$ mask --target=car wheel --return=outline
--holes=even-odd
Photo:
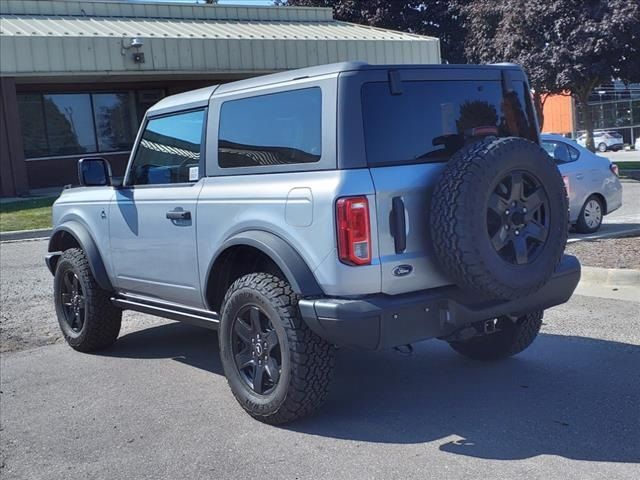
[[[607,145],[604,143],[599,143],[597,147],[597,150],[600,152],[606,152],[607,150]]]
[[[223,369],[233,394],[242,407],[254,418],[269,424],[281,424],[309,415],[324,403],[332,375],[334,362],[334,347],[312,332],[299,316],[297,304],[299,299],[286,281],[268,273],[253,273],[244,276],[234,282],[228,290],[223,301],[219,337],[220,352]]]
[[[537,336],[542,325],[543,311],[535,311],[522,316],[514,320],[509,317],[501,317],[496,320],[494,333],[478,336],[465,341],[455,342],[449,342],[451,347],[459,353],[471,359],[484,361],[495,360],[512,356],[521,352],[531,345]]]
[[[601,226],[604,213],[604,207],[601,199],[597,195],[592,195],[587,199],[580,212],[576,226],[576,230],[580,233],[595,233]]]
[[[121,325],[122,310],[113,305],[110,299],[110,293],[100,288],[95,281],[85,254],[81,249],[73,248],[63,252],[57,264],[54,279],[54,294],[56,311],[60,327],[63,335],[69,345],[76,350],[84,352],[96,351],[112,345],[117,339]]]
[[[430,213],[431,237],[437,259],[445,273],[464,289],[494,298],[514,299],[529,295],[540,289],[551,277],[563,254],[567,237],[568,207],[563,179],[553,161],[538,144],[519,138],[494,138],[490,137],[471,144],[457,152],[450,160],[433,192]]]

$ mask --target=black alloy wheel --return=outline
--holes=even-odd
[[[86,303],[85,298],[79,277],[73,270],[68,270],[64,272],[60,293],[60,300],[65,320],[72,332],[79,334],[84,326],[86,317]]]
[[[540,181],[530,173],[522,171],[513,171],[500,180],[489,197],[487,212],[487,229],[493,247],[498,254],[505,262],[515,265],[526,265],[534,261],[542,251],[549,234],[549,197]]]
[[[275,389],[280,378],[282,363],[282,354],[278,337],[272,322],[266,312],[256,305],[247,305],[239,311],[233,322],[231,330],[231,337],[232,352],[236,367],[242,379],[251,390],[260,395],[268,395]]]

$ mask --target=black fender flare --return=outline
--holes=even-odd
[[[280,237],[272,233],[259,230],[251,230],[235,234],[226,240],[216,252],[209,266],[206,278],[210,278],[210,275],[222,253],[231,247],[241,245],[256,248],[272,259],[285,276],[295,293],[305,297],[324,296],[323,292],[311,270],[299,253],[288,243]]]
[[[101,288],[108,291],[113,291],[113,287],[109,278],[102,258],[95,242],[85,226],[81,223],[77,221],[71,220],[60,225],[53,230],[50,238],[48,247],[47,264],[54,275],[55,273],[55,266],[59,256],[62,252],[62,238],[64,233],[68,234],[74,238],[87,257],[91,271],[96,281]]]

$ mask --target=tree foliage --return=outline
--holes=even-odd
[[[626,82],[640,81],[640,3],[626,0],[557,0],[545,2],[532,2],[521,0],[507,0],[497,4],[491,0],[458,1],[465,34],[464,54],[469,62],[490,62],[507,61],[521,64],[526,70],[539,100],[542,93],[569,93],[583,108],[588,135],[587,144],[593,149],[592,121],[587,104],[589,96],[596,86],[618,78]]]
[[[460,39],[462,30],[458,21],[450,8],[450,2],[442,0],[302,0],[276,0],[277,5],[329,7],[333,9],[334,17],[338,20],[436,37],[440,39],[443,60],[453,63],[462,63],[464,60],[462,43],[454,40]]]
[[[481,63],[512,62],[521,64],[527,72],[539,107],[544,94],[553,93],[571,94],[583,107],[588,134],[588,145],[593,149],[592,122],[586,103],[593,88],[617,78],[627,82],[640,81],[640,3],[636,0],[548,0],[542,1],[520,0],[430,0],[276,0],[279,4],[332,7],[336,19],[438,37],[441,42],[443,60],[452,63]]]

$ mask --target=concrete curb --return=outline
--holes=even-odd
[[[584,266],[582,268],[580,283],[582,285],[597,285],[605,287],[613,287],[623,286],[634,287],[640,287],[640,270],[630,269],[612,269]]]
[[[613,232],[608,232],[596,233],[567,239],[567,244],[583,241],[611,238],[617,238],[640,235],[640,227],[633,227],[631,228],[625,229]]]
[[[33,230],[25,230],[6,232],[0,232],[0,242],[11,241],[18,241],[23,240],[44,238],[48,238],[51,234],[52,229],[37,229]]]

